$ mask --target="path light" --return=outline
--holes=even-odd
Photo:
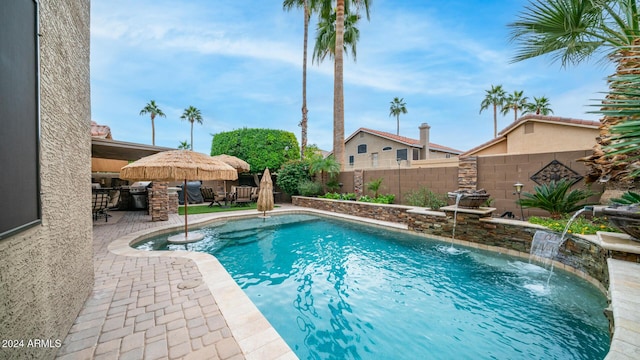
[[[521,204],[521,193],[524,186],[522,183],[518,182],[517,183],[513,185],[515,189],[515,193],[513,193],[518,195],[518,203],[520,207],[521,213],[521,220],[525,220],[523,212],[523,208]]]
[[[399,188],[398,195],[398,204],[402,203],[401,202],[401,193],[400,174],[400,169],[401,163],[403,159],[401,158],[397,158],[396,160],[398,164],[398,190]]]

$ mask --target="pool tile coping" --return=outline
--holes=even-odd
[[[246,358],[259,360],[276,359],[281,360],[298,358],[278,333],[215,257],[211,255],[197,252],[167,252],[138,250],[129,246],[142,239],[179,230],[181,226],[172,224],[151,229],[142,230],[125,235],[111,242],[108,246],[108,250],[117,255],[137,257],[183,257],[193,261],[202,275],[202,279],[209,289],[226,321],[229,328]],[[583,272],[556,261],[554,266],[583,278],[595,285],[610,298],[615,328],[606,360],[640,359],[640,264],[620,260],[608,259],[610,287],[609,292],[595,279]],[[407,225],[310,208],[287,207],[273,210],[270,214],[316,214],[384,228],[392,228],[409,234],[421,235],[409,230]],[[530,255],[518,251],[438,236],[428,235],[429,238],[469,247],[526,258]],[[257,216],[255,212],[242,212],[219,213],[190,222],[190,226],[195,228],[226,219],[249,218]]]

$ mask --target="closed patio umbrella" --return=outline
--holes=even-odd
[[[174,241],[184,243],[198,240],[202,238],[200,235],[189,236],[188,231],[188,218],[187,213],[188,207],[187,180],[233,180],[237,179],[237,172],[234,168],[219,160],[214,159],[210,156],[189,150],[173,150],[158,153],[140,159],[123,167],[120,172],[120,178],[139,181],[143,180],[148,181],[184,181],[185,207],[185,228],[184,239]]]
[[[260,188],[258,196],[257,205],[257,210],[263,212],[263,217],[266,217],[266,211],[270,211],[274,208],[273,185],[271,178],[270,172],[267,167],[264,172],[263,176],[260,182]]]

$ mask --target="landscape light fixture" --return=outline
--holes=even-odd
[[[401,200],[401,194],[400,173],[400,169],[401,163],[403,159],[401,158],[397,158],[396,160],[398,164],[398,190],[399,188],[398,195],[398,204],[400,204]]]
[[[524,220],[523,208],[521,204],[521,193],[524,186],[522,183],[518,182],[517,183],[513,185],[515,189],[515,194],[519,195],[518,196],[518,203],[520,207],[521,213],[521,220],[525,221]]]

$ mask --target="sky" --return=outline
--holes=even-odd
[[[92,120],[110,127],[114,140],[149,144],[153,141],[149,115],[140,116],[140,110],[153,99],[167,116],[155,119],[156,145],[177,148],[182,141],[190,142],[190,122],[179,119],[186,107],[194,106],[202,111],[203,124],[194,123],[194,150],[209,154],[213,134],[244,128],[267,128],[293,132],[300,143],[301,131],[303,25],[302,10],[283,11],[281,0],[92,0],[91,5],[91,82]],[[363,16],[359,23],[360,36],[355,62],[351,55],[346,56],[344,68],[345,138],[362,127],[396,134],[396,118],[389,115],[391,100],[403,97],[408,113],[400,115],[400,135],[419,140],[419,124],[430,124],[430,142],[464,151],[493,139],[493,113],[491,108],[480,113],[480,104],[491,85],[501,85],[509,93],[521,89],[528,98],[547,96],[555,116],[598,121],[598,116],[590,113],[606,91],[606,76],[613,73],[613,67],[597,57],[576,66],[564,67],[547,56],[513,64],[516,44],[510,42],[508,23],[513,22],[527,4],[528,0],[371,0],[370,21]],[[322,64],[307,64],[308,143],[332,151],[333,115],[333,62],[327,58]],[[513,122],[513,112],[503,116],[498,113],[498,132]],[[315,17],[309,28],[309,60],[315,43]]]

